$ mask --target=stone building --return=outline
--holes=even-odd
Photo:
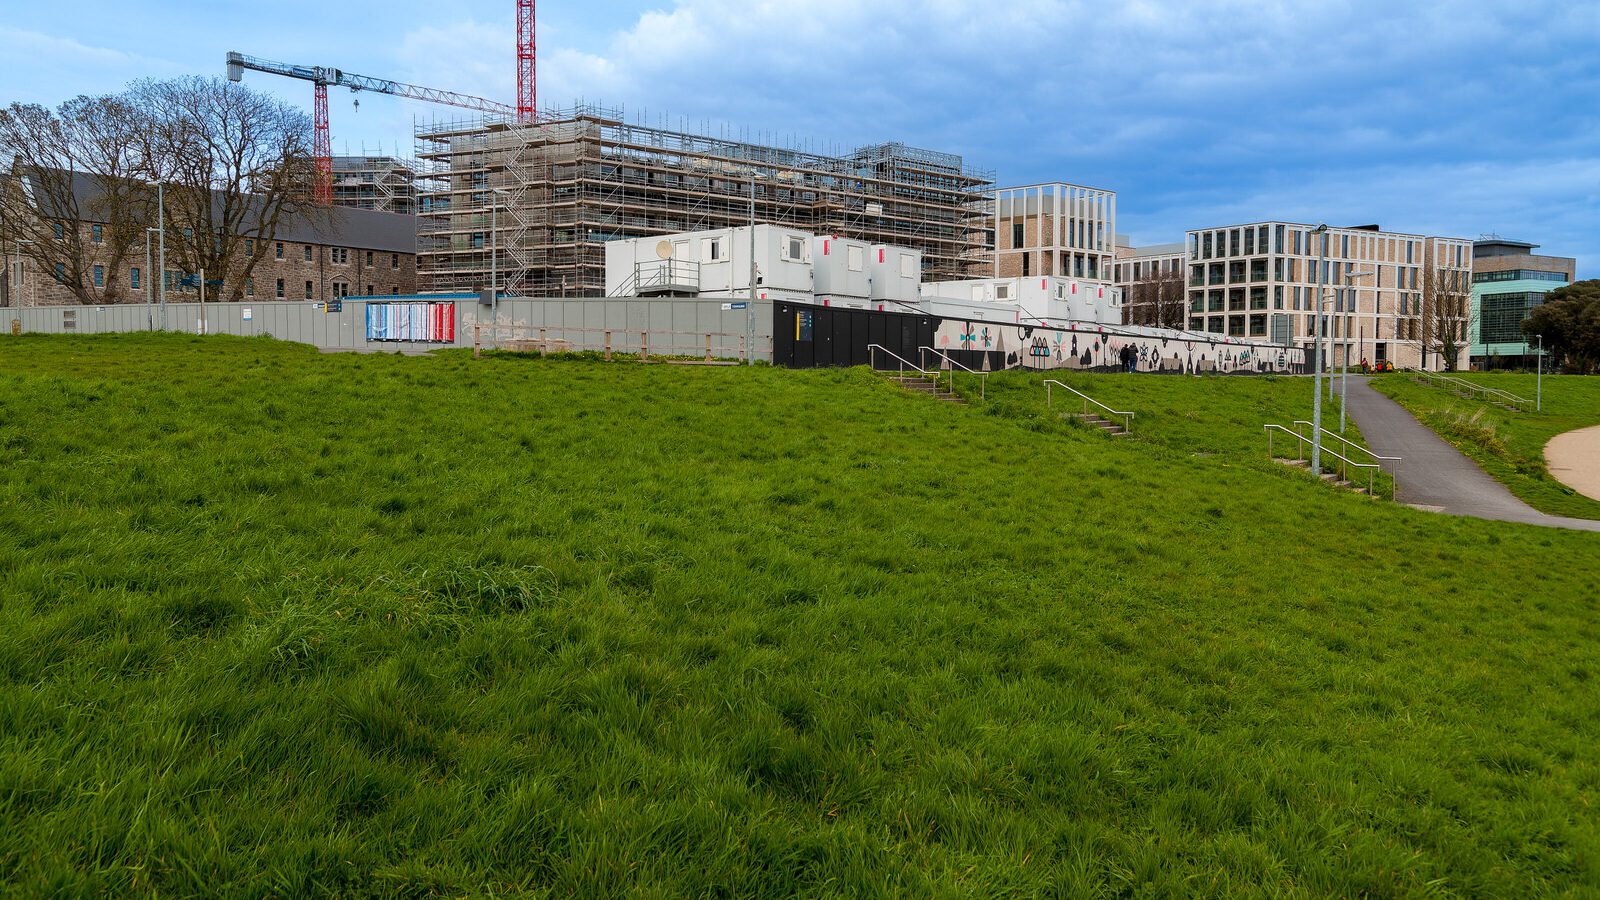
[[[264,238],[244,238],[239,245],[240,263],[230,269],[242,271],[244,257],[258,257],[242,288],[242,299],[260,301],[282,300],[323,301],[345,296],[405,295],[417,292],[415,216],[335,206],[283,217],[274,233]],[[141,232],[119,259],[113,250],[112,224],[99,214],[98,178],[79,174],[73,176],[74,209],[71,215],[33,213],[36,220],[8,230],[0,294],[4,306],[39,306],[82,303],[83,299],[68,286],[75,276],[94,303],[144,303],[159,296],[159,284],[151,275],[159,260],[157,235],[149,234],[149,262],[146,258],[145,228],[157,225],[154,219],[121,226]],[[185,285],[187,273],[178,270],[173,249],[175,241],[192,239],[192,234],[168,212],[167,300],[196,300],[198,287]],[[29,176],[19,173],[0,189],[30,191]],[[208,287],[206,299],[228,299],[235,284]],[[34,201],[25,208],[38,211],[44,205]],[[80,239],[69,241],[68,228]],[[82,246],[82,256],[68,247]]]

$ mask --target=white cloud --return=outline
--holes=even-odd
[[[1152,195],[1122,202],[1118,227],[1140,245],[1181,240],[1184,230],[1272,219],[1350,225],[1376,223],[1393,231],[1473,238],[1493,232],[1503,237],[1540,243],[1547,254],[1577,256],[1581,276],[1600,277],[1600,158],[1582,157],[1525,163],[1396,164],[1368,169],[1337,169],[1281,176],[1252,184],[1223,198],[1209,192]]]
[[[1376,0],[1308,4],[1294,0],[1136,0],[1109,5],[1079,0],[1020,0],[1008,3],[823,0],[802,4],[754,0],[674,0],[610,33],[573,42],[541,32],[540,89],[544,106],[597,101],[650,121],[778,141],[791,134],[821,150],[887,140],[957,152],[1006,181],[1071,180],[1117,189],[1129,222],[1167,235],[1251,209],[1250,215],[1338,218],[1470,234],[1497,229],[1549,244],[1593,245],[1600,226],[1579,207],[1580,195],[1593,192],[1600,95],[1600,3],[1548,0],[1496,5]],[[420,82],[508,99],[513,93],[511,28],[469,22],[418,29],[401,45]],[[1475,184],[1480,192],[1533,190],[1539,201],[1513,205],[1471,196]]]
[[[0,83],[10,88],[3,100],[41,103],[53,106],[79,93],[108,93],[120,90],[129,78],[127,72],[137,72],[139,77],[170,77],[186,73],[179,64],[118,49],[87,44],[75,39],[0,24]]]

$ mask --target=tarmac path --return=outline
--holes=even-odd
[[[1399,404],[1374,390],[1365,377],[1350,377],[1347,413],[1360,429],[1370,449],[1378,455],[1402,457],[1398,473],[1400,503],[1449,514],[1541,526],[1600,532],[1600,520],[1575,519],[1548,515],[1532,508],[1414,417]],[[1600,433],[1584,445],[1600,457]],[[1383,468],[1395,475],[1391,465],[1386,463]],[[1339,390],[1339,379],[1333,380],[1335,392]]]
[[[1548,469],[1552,476],[1582,494],[1593,499],[1600,500],[1600,425],[1558,435],[1547,444],[1544,453]]]

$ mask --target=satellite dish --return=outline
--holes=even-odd
[[[673,257],[673,246],[670,242],[663,240],[656,245],[655,251],[657,256],[664,261]]]

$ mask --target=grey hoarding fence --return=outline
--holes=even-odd
[[[564,340],[571,349],[604,351],[604,333],[612,332],[615,352],[638,353],[643,334],[653,355],[697,355],[705,352],[705,335],[712,335],[715,358],[739,359],[744,349],[741,338],[751,317],[757,325],[753,351],[756,359],[772,359],[771,303],[761,301],[753,311],[731,308],[733,304],[718,299],[560,298],[544,299],[500,298],[497,316],[478,304],[477,294],[346,297],[329,304],[307,301],[216,303],[168,303],[168,329],[191,334],[265,335],[333,350],[406,351],[473,346],[475,327],[529,330],[546,329],[546,341]],[[18,322],[14,330],[24,333],[89,334],[142,332],[153,330],[148,306],[139,304],[33,307],[3,310],[7,319]],[[369,338],[367,308],[368,304],[453,303],[453,341],[394,341]]]

